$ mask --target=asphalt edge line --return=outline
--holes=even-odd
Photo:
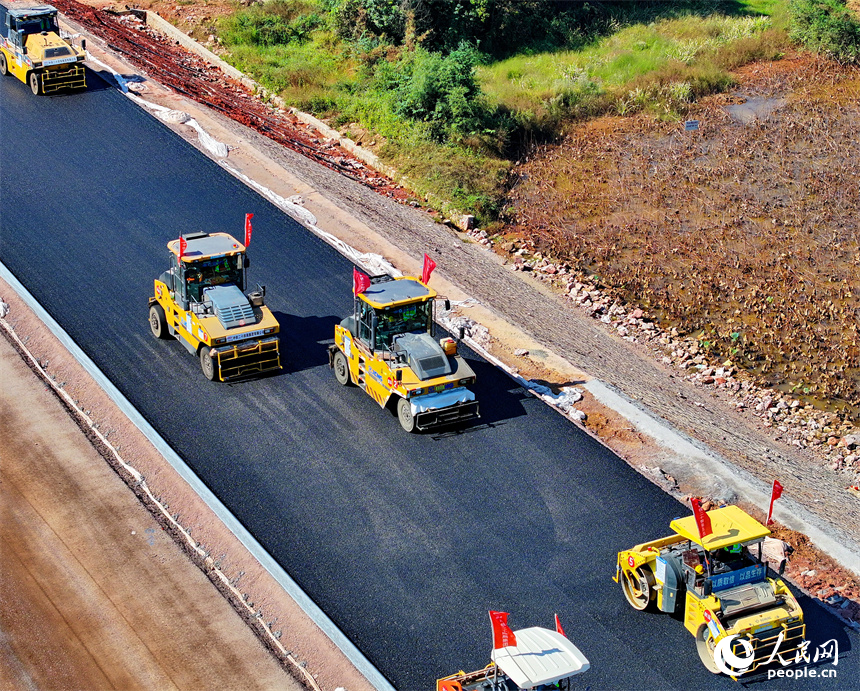
[[[371,684],[379,691],[397,691],[394,687],[274,559],[265,550],[250,533],[203,483],[182,459],[144,418],[64,330],[38,302],[2,262],[0,262],[0,277],[8,284],[94,380],[127,418],[131,421],[215,515],[236,537],[247,550]],[[90,427],[93,432],[129,474],[134,477],[159,509],[186,539],[192,549],[207,560],[211,560],[186,531],[155,498],[145,486],[144,478],[138,471],[124,462],[114,447],[98,430],[89,416],[80,410],[68,394],[57,386],[19,339],[5,319],[0,318],[0,324],[6,333],[11,334],[20,348],[29,356],[31,363],[68,406],[77,411]],[[311,674],[289,655],[265,623],[260,622],[276,644],[316,691],[319,689]],[[211,565],[224,583],[242,599],[227,577],[216,568],[213,561]]]

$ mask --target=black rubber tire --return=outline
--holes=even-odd
[[[407,399],[400,398],[397,403],[397,414],[398,420],[402,428],[407,432],[412,433],[416,431],[415,420],[411,410],[411,405]]]
[[[333,369],[336,379],[341,385],[346,386],[351,385],[351,376],[346,356],[342,351],[338,350],[333,357]]]
[[[154,337],[158,339],[169,339],[170,335],[164,311],[160,304],[155,304],[150,307],[149,318],[150,329]]]
[[[33,94],[36,95],[40,95],[42,91],[41,83],[39,77],[39,73],[35,71],[29,72],[28,81],[29,85]]]
[[[624,595],[629,604],[635,609],[641,611],[647,610],[656,600],[655,580],[651,568],[644,566],[635,569],[633,573],[622,568],[620,580]]]
[[[199,355],[201,368],[205,377],[210,381],[214,381],[216,378],[216,366],[210,354],[210,348],[204,345],[201,349]]]
[[[0,49],[0,76],[6,76],[8,73],[8,66],[6,57],[4,53]]]

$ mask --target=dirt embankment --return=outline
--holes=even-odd
[[[4,443],[0,477],[0,583],[0,628],[4,633],[0,654],[0,689],[42,688],[239,689],[370,689],[370,685],[162,456],[5,282],[0,281],[0,301],[10,308],[0,327],[0,429]]]
[[[737,89],[694,103],[688,118],[698,121],[698,130],[685,131],[682,122],[659,123],[646,116],[602,118],[573,128],[561,143],[544,146],[517,169],[518,181],[511,193],[512,223],[500,239],[506,251],[541,252],[589,277],[608,293],[645,310],[664,326],[695,337],[702,352],[750,372],[761,383],[838,413],[847,420],[860,413],[860,238],[856,232],[860,198],[856,182],[860,149],[854,134],[860,124],[860,71],[807,55],[794,55],[777,62],[748,65],[737,73]]]

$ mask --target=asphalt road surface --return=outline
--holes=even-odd
[[[456,433],[407,435],[393,416],[358,389],[339,387],[328,367],[326,350],[335,324],[351,308],[352,264],[92,74],[85,93],[35,98],[24,84],[10,78],[0,80],[0,258],[226,505],[397,688],[406,691],[431,689],[438,676],[487,664],[491,642],[487,609],[510,611],[513,628],[552,624],[554,612],[592,664],[580,686],[592,689],[735,689],[735,681],[707,673],[698,661],[694,641],[677,619],[632,611],[611,579],[617,550],[666,534],[670,519],[689,512],[620,459],[481,360],[473,357],[482,421]],[[280,320],[284,373],[238,384],[215,384],[204,380],[197,361],[177,342],[157,342],[149,332],[146,301],[154,278],[167,267],[166,243],[182,233],[198,230],[242,233],[245,212],[255,213],[250,279],[268,285],[267,302]],[[811,600],[800,598],[807,615],[810,652],[833,638],[839,646],[838,667],[822,660],[811,669],[835,669],[838,678],[754,679],[754,688],[860,688],[859,637]]]

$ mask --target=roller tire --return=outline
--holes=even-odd
[[[415,419],[411,409],[411,405],[407,399],[400,398],[397,403],[397,414],[398,420],[401,426],[406,432],[413,433],[416,431]]]
[[[0,49],[0,76],[6,76],[8,73],[8,66],[6,57],[4,53]]]
[[[347,358],[342,351],[338,350],[333,356],[332,367],[336,380],[343,386],[347,386],[351,384],[351,375],[349,369]]]
[[[625,598],[634,609],[644,611],[650,608],[656,600],[655,578],[652,571],[646,567],[638,567],[632,572],[626,569],[622,569],[620,581]]]
[[[696,643],[697,651],[702,662],[706,669],[714,674],[720,674],[720,670],[717,668],[714,657],[714,646],[711,634],[707,625],[701,625],[696,635]]]
[[[39,96],[42,92],[42,88],[38,72],[34,71],[29,73],[28,82],[31,90],[33,94]]]
[[[150,307],[149,318],[149,323],[151,331],[154,337],[158,339],[168,339],[170,335],[164,310],[159,304],[155,304]]]
[[[202,372],[209,381],[214,381],[216,378],[216,365],[210,354],[210,349],[205,345],[201,348],[199,356]]]

